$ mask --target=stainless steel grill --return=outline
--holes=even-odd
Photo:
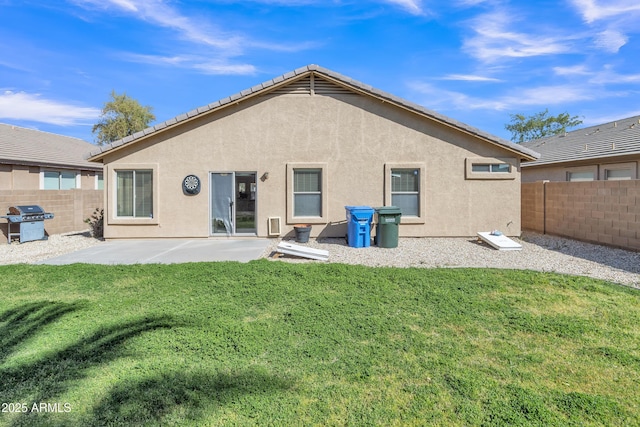
[[[43,240],[47,238],[44,229],[44,220],[53,219],[55,214],[46,212],[39,205],[25,205],[23,206],[16,206],[10,207],[6,216],[0,217],[7,219],[8,225],[7,236],[9,245],[13,237],[19,237],[20,243],[37,240]],[[12,232],[12,225],[18,224],[19,232]]]

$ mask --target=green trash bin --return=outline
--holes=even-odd
[[[398,246],[399,230],[399,226],[401,219],[401,209],[395,206],[384,206],[375,209],[377,215],[376,238],[376,242],[377,246],[385,248],[394,248]]]

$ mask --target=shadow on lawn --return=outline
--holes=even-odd
[[[64,412],[64,402],[59,402],[59,396],[76,386],[77,382],[87,376],[90,369],[107,363],[125,355],[123,347],[127,340],[149,331],[175,326],[176,322],[168,317],[144,318],[103,327],[61,350],[44,355],[42,359],[9,367],[2,365],[18,345],[27,340],[58,320],[63,316],[79,309],[82,305],[47,301],[25,304],[0,315],[0,402],[27,402],[29,411],[12,415],[0,414],[0,425],[15,426],[83,426],[172,424],[198,420],[217,407],[239,401],[242,395],[252,395],[290,389],[294,383],[290,380],[263,372],[258,369],[249,369],[228,373],[197,372],[193,373],[165,373],[138,381],[124,381],[117,384],[81,420],[68,413],[43,413],[30,411],[33,403],[59,403],[60,412]]]
[[[72,312],[80,308],[81,304],[56,303],[47,301],[41,301],[26,304],[7,311],[0,316],[0,323],[4,323],[0,328],[0,363],[4,362],[13,351],[16,346],[35,335],[41,328],[56,321],[64,315]]]
[[[99,328],[94,332],[63,349],[49,354],[44,353],[44,357],[35,361],[9,367],[0,367],[0,397],[2,402],[28,402],[29,408],[32,403],[48,402],[55,403],[58,396],[70,389],[80,379],[84,378],[90,368],[107,363],[123,355],[123,345],[127,340],[145,332],[173,326],[170,317],[153,317],[124,322]],[[0,362],[4,362],[14,349],[22,342],[40,332],[42,328],[54,323],[64,315],[79,309],[81,305],[47,301],[26,304],[8,311],[0,316],[0,322],[7,322],[0,327],[0,356]],[[35,425],[34,421],[46,421],[34,419],[40,413],[26,413],[12,419],[12,425]]]
[[[246,405],[242,405],[242,395],[256,395],[289,389],[294,385],[292,381],[255,370],[245,370],[227,374],[212,374],[208,372],[162,374],[133,384],[125,382],[114,387],[106,398],[95,406],[91,418],[84,421],[82,425],[166,425],[181,424],[201,420],[207,415],[219,408],[234,403],[239,404],[236,413],[241,413],[242,417],[253,417]]]

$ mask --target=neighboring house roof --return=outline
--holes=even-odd
[[[12,164],[61,168],[68,169],[101,170],[102,167],[86,160],[87,154],[96,146],[81,139],[0,123],[0,164]]]
[[[143,139],[148,136],[162,131],[186,121],[205,115],[254,96],[264,94],[277,89],[312,73],[354,91],[378,98],[463,132],[477,137],[513,152],[526,160],[532,160],[538,158],[539,154],[530,149],[495,136],[452,119],[416,104],[347,77],[317,65],[308,65],[265,82],[215,102],[183,114],[107,145],[98,148],[91,153],[89,160],[94,161],[100,161],[104,154]]]
[[[640,115],[604,124],[581,129],[550,137],[526,142],[520,145],[540,153],[541,157],[536,161],[525,163],[522,167],[595,159],[600,159],[631,155],[640,155]]]

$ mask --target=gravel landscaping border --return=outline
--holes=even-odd
[[[499,251],[484,243],[480,243],[476,238],[400,238],[398,248],[381,248],[373,246],[366,248],[353,248],[348,246],[343,238],[310,239],[304,246],[327,250],[329,254],[329,262],[375,266],[402,267],[469,267],[518,269],[586,276],[640,288],[640,253],[593,244],[560,237],[529,232],[524,232],[520,238],[512,239],[523,245],[522,251]],[[320,262],[285,255],[277,258],[291,262]],[[273,259],[279,239],[268,247],[264,255]]]
[[[353,248],[348,246],[343,238],[311,239],[305,246],[328,250],[330,262],[374,266],[405,267],[445,267],[449,268],[466,267],[520,269],[588,276],[634,287],[640,289],[640,253],[577,241],[561,237],[525,232],[520,239],[514,239],[523,245],[522,251],[498,251],[474,238],[400,238],[398,248],[381,248],[374,246],[367,248]],[[15,242],[10,245],[0,244],[0,265],[23,263],[33,263],[100,244],[102,241],[91,237],[87,230],[50,236],[48,240],[30,242],[22,244]],[[279,239],[274,239],[263,254],[263,258],[273,259]],[[283,256],[276,259],[287,262],[320,262],[301,258]]]

